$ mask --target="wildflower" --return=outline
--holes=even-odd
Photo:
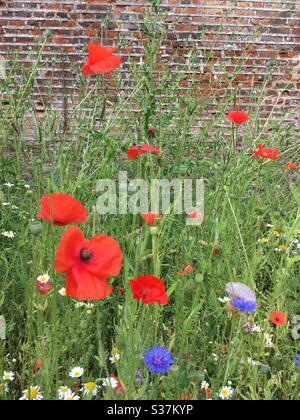
[[[2,379],[4,381],[8,381],[13,382],[15,379],[15,373],[11,371],[9,372],[4,371]]]
[[[219,396],[222,400],[226,400],[232,397],[232,396],[234,392],[233,388],[232,388],[229,386],[223,386],[219,392]]]
[[[34,370],[37,372],[39,370],[43,367],[43,360],[40,358],[38,358],[34,366]]]
[[[146,363],[148,368],[153,374],[166,373],[169,371],[171,364],[175,364],[172,358],[172,353],[167,350],[159,345],[157,345],[150,349],[144,354],[143,359]]]
[[[298,169],[299,167],[298,165],[291,162],[287,162],[289,163],[285,164],[285,169],[290,170]]]
[[[242,312],[248,312],[250,313],[255,311],[257,307],[256,303],[252,301],[247,301],[242,298],[238,299],[233,299],[232,301],[232,305],[236,308],[237,308]]]
[[[234,123],[240,125],[244,123],[250,119],[248,114],[244,112],[240,111],[232,111],[228,113],[227,118]]]
[[[226,290],[232,300],[235,299],[243,299],[244,301],[248,301],[256,303],[256,297],[253,291],[246,285],[242,283],[236,282],[231,282],[226,285]]]
[[[149,128],[148,132],[150,136],[154,137],[156,132],[156,129],[154,128]]]
[[[270,334],[266,333],[264,333],[265,343],[266,347],[271,348],[273,347],[273,338]]]
[[[155,226],[157,222],[157,220],[162,220],[162,216],[159,214],[154,213],[150,213],[148,214],[142,214],[142,217],[145,222],[149,225],[151,226]]]
[[[5,207],[10,206],[10,203],[8,202],[2,202],[2,205]]]
[[[96,396],[98,392],[98,388],[99,388],[95,382],[89,382],[82,385],[81,391],[82,391],[84,395],[89,395]]]
[[[191,274],[192,272],[192,268],[190,264],[187,264],[185,267],[184,271],[180,271],[176,273],[179,275]]]
[[[114,347],[112,350],[112,354],[109,358],[110,362],[113,364],[120,360],[120,356],[118,348]]]
[[[24,184],[24,188],[26,189],[30,189],[30,185],[28,184]]]
[[[275,160],[279,158],[279,150],[277,149],[271,149],[267,148],[260,144],[259,143],[258,147],[253,154],[253,157],[256,158],[261,157],[265,159],[268,159]]]
[[[287,320],[287,315],[285,312],[279,311],[272,311],[269,317],[270,322],[278,326],[282,326],[282,325],[286,324]]]
[[[69,376],[74,379],[78,379],[81,378],[84,372],[84,369],[80,367],[76,367],[74,368],[70,371]]]
[[[2,396],[8,393],[8,388],[7,383],[4,383],[0,382],[0,396]]]
[[[202,218],[203,214],[198,212],[191,212],[188,214],[188,218],[191,219],[195,219]]]
[[[118,384],[118,380],[116,378],[112,377],[107,377],[109,378],[104,378],[102,381],[102,385],[105,387],[111,387],[113,389],[117,388]]]
[[[126,153],[126,154],[129,160],[130,159],[135,160],[138,156],[142,155],[148,152],[159,154],[161,153],[160,149],[156,148],[152,146],[146,145],[148,144],[144,144],[141,146],[134,146],[127,150]]]
[[[168,296],[166,292],[164,282],[156,277],[152,275],[147,275],[143,276],[137,276],[137,278],[133,280],[130,280],[130,285],[132,289],[133,297],[134,299],[141,300],[144,304],[148,304],[156,302],[164,305],[168,303]]]
[[[205,390],[209,389],[210,385],[208,382],[204,381],[202,381],[201,384],[201,390]]]
[[[90,302],[86,304],[85,304],[87,311],[88,314],[91,314],[94,307],[94,304]]]
[[[55,268],[57,272],[66,273],[66,285],[67,295],[75,298],[79,300],[99,300],[109,295],[113,291],[107,281],[107,277],[112,276],[117,276],[121,270],[122,260],[122,253],[118,242],[109,236],[103,235],[96,235],[90,240],[86,240],[81,230],[77,227],[70,227],[63,235],[56,254],[55,261]]]
[[[65,386],[60,386],[58,390],[58,394],[60,399],[64,399],[66,395],[70,394],[71,393],[72,393],[71,389],[69,387]]]
[[[52,288],[52,284],[51,286],[50,282],[45,283],[41,283],[37,281],[36,284],[37,289],[39,294],[43,296],[47,295]]]
[[[33,387],[29,387],[27,390],[23,391],[23,396],[19,399],[22,400],[32,400],[34,401],[39,400],[43,400],[43,396],[41,392],[40,391],[40,387],[36,386],[31,386]]]
[[[3,184],[5,186],[9,188],[9,189],[15,186],[13,185],[15,184],[9,183],[11,182],[7,182]]]
[[[37,277],[37,282],[42,283],[40,284],[45,284],[49,282],[50,278],[48,274],[44,274]]]
[[[10,238],[11,239],[15,237],[15,233],[12,231],[5,231],[1,233],[1,235],[7,238]]]
[[[191,400],[193,399],[193,395],[194,394],[190,393],[187,395],[186,396],[184,392],[179,396],[179,400],[184,400],[182,401],[187,400]]]
[[[87,76],[94,74],[104,74],[120,67],[121,63],[121,56],[114,56],[115,48],[110,48],[98,45],[94,43],[89,43],[87,47],[89,56],[82,69],[84,75]]]
[[[111,380],[115,380],[117,382],[117,386],[113,388],[115,393],[119,394],[123,394],[127,391],[126,390],[121,381],[112,373],[111,372],[110,378]]]
[[[69,392],[65,395],[63,399],[64,401],[73,400],[80,400],[80,397],[75,394],[75,393],[71,391]]]
[[[79,223],[83,222],[87,220],[87,211],[85,208],[78,200],[71,196],[63,193],[51,193],[42,197],[40,201],[41,206],[41,210],[36,216],[37,218],[41,218],[46,220],[58,226],[65,226],[72,223]]]
[[[231,300],[229,297],[225,296],[226,297],[221,298],[223,297],[218,297],[217,300],[223,304],[229,303]]]
[[[270,241],[269,240],[268,238],[264,238],[264,237],[258,240],[258,242],[262,244],[266,244]]]
[[[262,333],[260,332],[262,331],[260,326],[259,325],[255,325],[255,323],[252,328],[252,332]]]
[[[80,309],[84,307],[85,307],[85,303],[83,302],[77,302],[76,301],[75,306],[76,309]]]
[[[283,244],[280,245],[274,249],[274,251],[280,253],[280,252],[284,252],[286,250],[286,246]]]
[[[66,290],[66,288],[62,288],[57,292],[62,296],[66,296],[67,295]]]
[[[300,368],[300,355],[299,353],[296,357],[296,360],[295,358],[294,363],[296,363],[297,367]]]

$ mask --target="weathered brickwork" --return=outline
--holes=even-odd
[[[263,84],[266,75],[272,67],[272,77],[267,86],[265,106],[263,116],[267,117],[277,99],[279,104],[274,114],[275,118],[286,114],[288,120],[299,124],[300,69],[300,0],[275,0],[271,1],[253,0],[164,0],[162,9],[167,15],[171,28],[162,47],[162,59],[175,54],[178,60],[189,52],[189,48],[196,47],[199,52],[199,65],[192,68],[194,72],[216,78],[221,73],[233,73],[241,65],[237,79],[242,87],[240,105],[245,108],[252,102],[250,91],[255,86]],[[129,44],[131,53],[138,62],[143,54],[143,33],[141,25],[145,7],[150,2],[137,0],[0,0],[0,55],[6,56],[13,51],[19,53],[19,59],[25,66],[31,62],[36,38],[44,35],[46,30],[51,30],[51,35],[42,55],[48,69],[39,74],[36,89],[36,98],[48,98],[48,83],[53,84],[55,93],[51,98],[55,107],[63,107],[62,86],[71,94],[74,88],[73,65],[83,62],[86,52],[86,45],[89,40],[102,38],[103,45],[117,45],[119,36]],[[126,57],[129,51],[122,49],[123,61],[121,72],[126,76]],[[203,66],[205,58],[212,51],[210,65]],[[110,23],[104,31],[101,24],[109,18]],[[188,86],[189,80],[182,84],[182,90]],[[207,90],[204,77],[203,92]],[[248,59],[240,60],[246,54]],[[225,68],[219,65],[226,62]],[[212,105],[210,112],[215,112]]]

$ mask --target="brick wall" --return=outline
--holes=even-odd
[[[243,61],[237,81],[242,84],[241,105],[247,107],[251,101],[250,90],[255,86],[262,84],[267,73],[272,67],[272,76],[267,88],[263,117],[267,117],[279,93],[281,95],[274,118],[286,115],[286,119],[295,123],[299,123],[300,73],[300,0],[275,0],[271,1],[255,0],[164,0],[162,10],[167,12],[169,22],[172,27],[162,48],[162,57],[166,57],[179,51],[178,58],[188,53],[189,48],[196,46],[199,54],[199,66],[194,66],[193,71],[218,78],[220,73],[232,73],[240,63],[241,56],[247,52],[247,59]],[[139,61],[143,53],[143,33],[140,25],[143,20],[143,12],[147,1],[131,0],[0,0],[0,55],[6,57],[13,51],[19,51],[19,60],[27,66],[32,60],[36,37],[42,37],[49,28],[52,34],[44,50],[43,59],[46,70],[40,71],[36,86],[36,98],[49,98],[47,85],[50,81],[54,87],[54,94],[50,100],[58,108],[63,106],[62,84],[69,90],[70,96],[69,107],[73,106],[70,97],[74,87],[74,65],[84,61],[87,41],[103,36],[103,44],[108,46],[116,44],[119,35],[129,44],[132,55]],[[203,68],[203,59],[211,50],[213,53],[210,65]],[[107,29],[102,33],[101,24],[108,16],[112,17]],[[122,74],[126,75],[126,51],[123,50]],[[218,65],[222,62],[226,62],[225,70]],[[188,87],[188,79],[182,88]],[[204,92],[207,87],[204,82],[203,87]],[[209,112],[214,113],[213,105]],[[217,43],[215,36],[219,33]]]

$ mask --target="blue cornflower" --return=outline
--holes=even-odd
[[[232,301],[232,305],[236,308],[240,310],[242,312],[248,312],[250,313],[255,311],[257,307],[256,303],[252,301],[248,301],[242,298],[238,298],[240,299],[233,299]]]
[[[300,367],[300,355],[299,353],[296,357],[296,359],[294,361],[298,367],[299,369]]]
[[[172,358],[172,353],[167,350],[159,345],[158,345],[151,348],[144,354],[143,359],[146,363],[147,364],[147,368],[154,374],[162,373],[166,373],[169,371],[170,365],[174,363],[174,362]]]

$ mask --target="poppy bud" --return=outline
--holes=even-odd
[[[155,226],[151,226],[150,229],[150,234],[153,236],[157,236],[159,232],[159,228]]]
[[[187,173],[187,169],[188,169],[186,165],[180,165],[179,167],[179,171],[180,175],[185,175]]]
[[[27,190],[26,193],[26,195],[30,197],[33,196],[33,191],[31,190]]]
[[[30,231],[32,235],[37,236],[42,232],[42,223],[39,221],[32,221],[30,225]]]

